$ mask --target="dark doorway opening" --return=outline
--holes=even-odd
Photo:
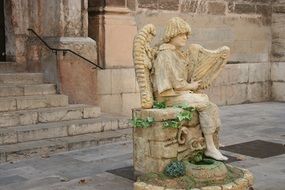
[[[5,26],[4,9],[4,0],[0,0],[0,61],[6,61],[6,57],[5,42]]]

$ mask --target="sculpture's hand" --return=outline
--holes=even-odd
[[[189,85],[190,90],[194,90],[194,91],[198,89],[200,85],[200,83],[203,81],[199,80],[197,81],[191,82]]]

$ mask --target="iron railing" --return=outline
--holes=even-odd
[[[97,64],[82,56],[75,52],[70,49],[65,49],[53,48],[48,45],[47,42],[42,39],[33,29],[29,28],[27,30],[32,32],[44,45],[54,53],[57,54],[57,52],[63,52],[64,54],[68,52],[69,52],[77,56],[86,61],[90,64],[94,66],[96,67],[94,69],[98,68],[103,69],[104,69],[104,68]]]

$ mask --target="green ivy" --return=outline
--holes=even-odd
[[[188,111],[182,111],[184,112],[180,112],[176,117],[176,118],[179,122],[184,121],[190,121],[192,118],[192,112]]]
[[[163,128],[180,128],[180,123],[178,121],[174,120],[166,120],[168,121],[164,121],[163,124]]]
[[[195,111],[195,108],[191,106],[187,103],[182,103],[182,104],[174,106],[175,107],[180,108],[184,110],[192,112]]]
[[[173,178],[177,177],[184,176],[186,171],[186,169],[184,163],[181,161],[176,161],[178,160],[174,161],[173,161],[166,166],[164,170],[164,174],[169,177],[175,177]]]
[[[155,101],[153,107],[153,108],[162,109],[166,108],[166,102],[165,101],[161,102]]]
[[[193,116],[193,113],[195,110],[196,109],[188,104],[181,104],[183,105],[179,105],[175,106],[175,107],[183,109],[183,111],[178,114],[177,114],[176,118],[172,120],[168,120],[163,122],[163,127],[166,128],[180,128],[181,126],[181,122],[184,121],[189,121],[191,120]]]
[[[154,118],[150,117],[145,118],[147,119],[135,118],[131,120],[130,121],[133,126],[133,127],[140,128],[147,128],[151,126],[155,121],[154,122]]]

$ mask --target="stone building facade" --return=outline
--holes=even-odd
[[[57,83],[60,92],[69,95],[71,103],[82,103],[97,104],[106,112],[130,115],[131,108],[139,107],[139,90],[136,82],[132,59],[132,40],[138,29],[148,23],[153,23],[157,28],[156,43],[160,38],[166,21],[173,16],[180,16],[190,23],[193,32],[188,43],[199,43],[209,49],[214,49],[227,44],[231,49],[231,56],[227,65],[219,77],[207,92],[212,100],[219,105],[237,104],[272,100],[285,102],[285,0],[279,0],[126,0],[35,0],[4,0],[6,47],[6,61],[15,61],[23,70],[44,72],[46,80]],[[27,28],[32,28],[53,47],[62,48],[69,48],[97,63],[106,69],[95,69],[85,61],[69,53],[59,53],[55,55],[42,44]]]

